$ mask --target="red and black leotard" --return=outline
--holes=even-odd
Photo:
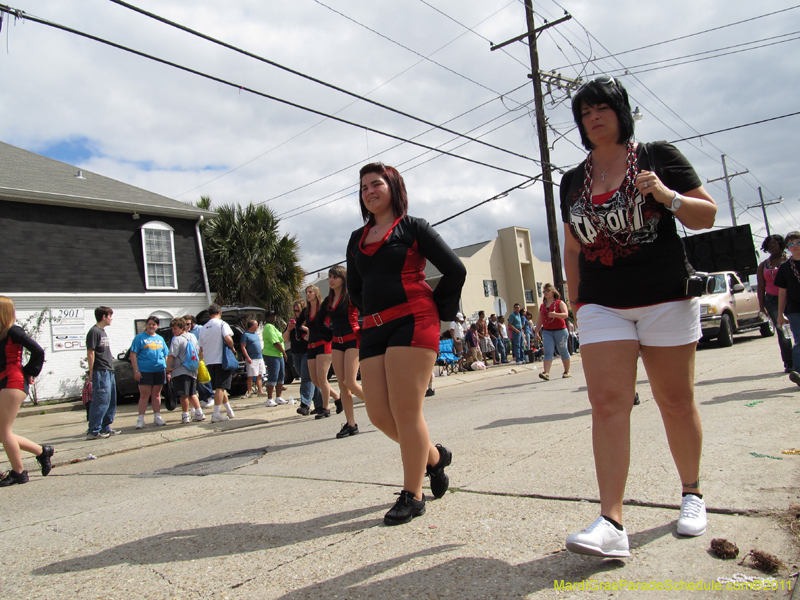
[[[428,348],[438,352],[439,344],[440,320],[452,321],[459,309],[459,300],[466,273],[463,263],[435,230],[423,219],[407,216],[395,221],[382,240],[373,244],[363,245],[368,229],[364,227],[352,232],[347,251],[347,281],[351,300],[359,309],[364,317],[361,333],[360,360],[381,355],[391,346],[406,346]],[[435,291],[426,283],[424,271],[427,258],[442,274]]]
[[[314,359],[321,354],[331,354],[330,327],[324,322],[317,322],[316,317],[320,310],[312,316],[310,314],[311,307],[306,305],[296,323],[297,330],[304,325],[308,328],[309,332],[308,337],[308,360]]]
[[[27,392],[29,378],[38,376],[42,369],[44,361],[44,351],[38,343],[28,336],[22,328],[13,324],[4,338],[0,340],[0,389],[15,389]],[[22,358],[23,348],[30,352],[30,358],[26,365],[22,367]]]
[[[314,320],[328,319],[332,330],[332,349],[344,351],[351,348],[359,348],[360,326],[358,320],[358,310],[348,295],[342,294],[334,305],[332,293],[322,302],[319,313]]]

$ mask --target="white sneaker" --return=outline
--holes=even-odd
[[[184,424],[190,423],[191,419],[189,413],[184,413],[182,414],[181,423]]]
[[[205,402],[205,407],[208,408],[212,408],[215,404],[215,402],[213,398],[211,399],[210,399]]]
[[[225,408],[228,418],[231,419],[235,418],[235,415],[233,410],[229,403],[227,403],[223,405]]]
[[[619,531],[608,521],[600,515],[588,528],[580,532],[569,535],[566,541],[566,547],[569,551],[580,554],[603,557],[630,557],[629,544],[626,530]]]
[[[253,394],[249,392],[246,392],[242,397],[242,398],[247,399],[253,396]]]
[[[192,417],[192,421],[196,422],[203,421],[206,419],[205,415],[201,412],[197,413],[195,413]]]
[[[707,528],[707,524],[706,509],[704,500],[692,494],[687,494],[682,500],[680,515],[677,524],[677,533],[686,536],[699,536],[705,533]]]
[[[158,426],[162,426],[166,425],[166,421],[159,415],[155,415],[154,418],[154,424]]]
[[[274,407],[278,405],[272,398],[268,398],[265,403],[265,406],[268,407]]]
[[[139,416],[135,427],[137,429],[143,429],[145,426],[144,418],[143,416]]]
[[[221,422],[229,420],[227,415],[218,414],[213,414],[211,420],[212,423]]]
[[[281,397],[276,397],[275,402],[279,405],[283,405],[288,404],[288,401],[285,400]]]

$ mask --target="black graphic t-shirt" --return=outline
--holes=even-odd
[[[624,195],[617,191],[601,205],[595,205],[595,212],[611,232],[618,232],[626,228],[630,219],[634,227],[630,243],[624,246],[597,232],[579,200],[584,180],[585,161],[563,176],[560,189],[562,218],[582,246],[579,261],[580,284],[578,294],[578,303],[591,303],[618,308],[645,306],[685,298],[685,279],[694,272],[686,258],[683,242],[677,232],[674,215],[650,195],[644,196],[637,192],[634,201],[634,209],[629,217]],[[701,186],[702,182],[687,159],[673,146],[663,141],[639,145],[636,150],[639,170],[654,170],[665,186],[682,194]]]
[[[787,294],[785,312],[786,315],[800,313],[800,282],[791,267],[793,262],[796,269],[800,268],[800,262],[790,258],[779,266],[774,281],[776,286],[787,290]]]

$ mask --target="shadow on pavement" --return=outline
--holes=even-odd
[[[384,576],[390,571],[401,567],[414,560],[448,551],[454,547],[440,546],[368,565],[334,578],[285,594],[280,600],[314,600],[338,597],[350,600],[373,600],[377,598],[421,598],[444,597],[475,600],[482,599],[491,600],[526,597],[538,591],[554,589],[554,582],[576,583],[602,573],[623,569],[626,563],[621,560],[608,560],[578,555],[564,551],[522,564],[514,565],[498,559],[474,557],[459,557],[443,563],[393,577]],[[674,524],[670,524],[630,535],[631,548],[639,548],[669,534]],[[378,577],[377,581],[364,582]]]
[[[527,425],[539,423],[559,421],[591,415],[591,408],[573,413],[560,413],[520,418],[498,420],[482,426],[476,427],[475,430],[481,430],[518,425]]]
[[[57,562],[31,571],[35,575],[46,575],[100,569],[124,564],[141,565],[190,561],[260,551],[297,544],[320,538],[356,532],[382,523],[383,513],[387,507],[386,503],[319,517],[305,521],[293,523],[237,523],[168,532],[115,546],[94,554]],[[351,522],[376,512],[380,512],[379,516]]]
[[[735,401],[751,402],[757,400],[762,400],[778,398],[789,399],[796,398],[797,388],[791,388],[793,389],[775,390],[768,391],[763,389],[743,391],[716,397],[710,400],[699,402],[703,405],[712,405]]]

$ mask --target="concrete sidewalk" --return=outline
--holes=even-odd
[[[31,483],[0,490],[5,510],[0,513],[1,598],[93,599],[362,600],[416,598],[451,600],[491,600],[511,598],[582,598],[595,589],[601,598],[675,598],[791,598],[798,566],[797,515],[800,511],[800,457],[781,452],[800,445],[800,390],[783,375],[776,340],[739,336],[732,348],[706,347],[697,352],[696,397],[705,433],[701,480],[709,515],[708,533],[687,539],[676,532],[681,487],[644,369],[639,370],[640,405],[631,409],[631,461],[623,514],[631,545],[631,559],[606,561],[565,551],[565,536],[590,524],[598,514],[597,486],[592,457],[592,418],[580,361],[573,363],[573,377],[542,381],[533,367],[501,368],[436,380],[437,393],[425,403],[425,418],[432,440],[453,450],[449,494],[428,503],[426,514],[405,525],[387,528],[382,521],[404,479],[398,447],[371,424],[361,403],[355,408],[360,435],[336,440],[341,420],[300,417],[289,406],[267,409],[260,400],[234,401],[238,417],[226,423],[181,426],[173,412],[166,427],[133,431],[135,408],[120,412],[121,437],[85,443],[78,411],[21,419],[16,424],[56,443],[60,464],[46,479],[38,475],[30,458]],[[768,589],[759,589],[766,575],[740,561],[752,548],[771,553],[785,563]],[[736,542],[741,551],[737,561],[718,559],[707,551],[714,537]],[[64,465],[62,454],[82,459],[91,451],[101,458]],[[735,584],[744,576],[757,582],[751,590]]]
[[[206,421],[181,424],[180,406],[173,412],[162,410],[162,416],[167,422],[166,426],[157,427],[153,423],[152,407],[148,405],[145,429],[135,429],[138,412],[137,404],[132,400],[119,405],[113,427],[122,431],[121,435],[99,440],[85,440],[86,426],[85,409],[80,401],[33,406],[26,405],[21,408],[14,426],[15,433],[38,443],[55,445],[57,452],[52,464],[59,466],[89,459],[90,455],[97,458],[175,441],[199,438],[221,432],[285,421],[297,421],[313,419],[313,415],[305,417],[297,414],[300,394],[298,382],[285,387],[283,394],[284,399],[294,398],[297,403],[270,407],[265,406],[266,397],[232,397],[230,403],[237,417],[226,422],[211,423],[212,408],[205,409]],[[434,378],[434,389],[441,390],[537,370],[541,371],[542,362],[523,365],[496,365],[483,370],[453,374]],[[10,468],[4,453],[0,453],[0,471]],[[555,370],[559,372],[560,366],[556,361]],[[578,354],[573,360],[578,363],[580,359]],[[331,383],[337,390],[335,378]],[[427,401],[435,401],[435,396]]]

